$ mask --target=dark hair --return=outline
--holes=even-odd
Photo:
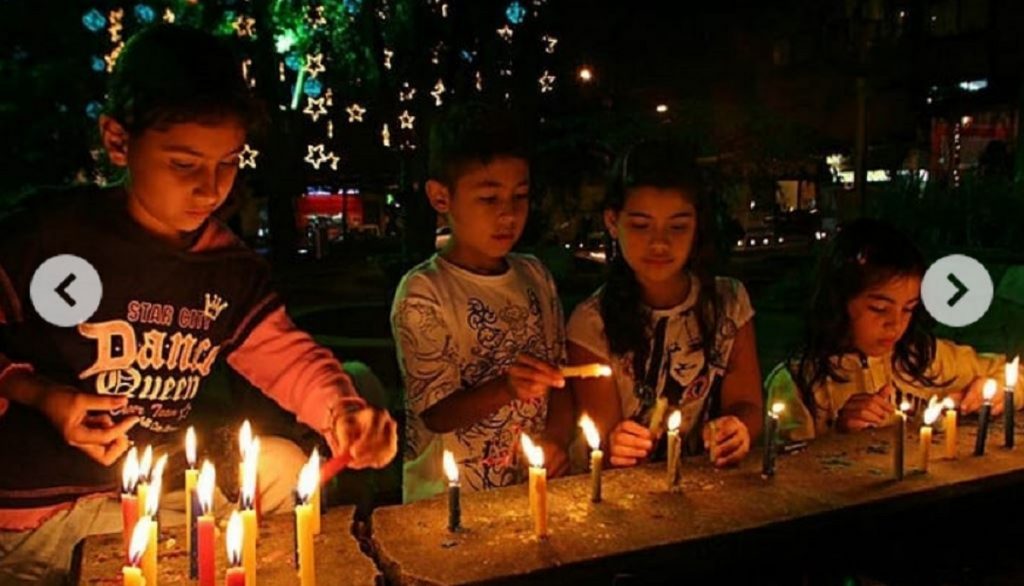
[[[486,164],[496,158],[504,156],[519,158],[529,162],[531,150],[531,140],[523,120],[513,112],[505,108],[478,102],[453,105],[441,115],[432,126],[429,139],[428,176],[451,188],[468,167],[475,164]]]
[[[105,113],[120,122],[130,134],[138,134],[148,129],[183,122],[211,122],[234,116],[249,129],[262,122],[263,112],[251,94],[242,74],[241,65],[229,47],[212,35],[196,29],[178,25],[159,24],[144,29],[130,38],[119,56],[109,79]]]
[[[853,351],[848,303],[869,288],[898,277],[923,277],[927,267],[923,255],[910,239],[887,222],[863,217],[841,226],[836,236],[819,262],[815,285],[805,326],[805,340],[798,357],[796,379],[806,405],[813,410],[816,406],[812,387],[829,379],[838,382],[848,382],[838,371],[834,358],[842,354]],[[926,386],[935,384],[925,373],[935,355],[935,338],[930,329],[930,319],[920,302],[913,311],[907,330],[896,343],[892,359],[893,367]]]
[[[604,208],[621,212],[632,188],[644,186],[679,189],[687,199],[691,199],[696,211],[696,232],[693,248],[685,266],[698,279],[697,319],[704,357],[709,365],[714,359],[715,335],[722,312],[712,271],[714,257],[713,216],[709,194],[692,150],[670,140],[647,140],[634,145],[621,156],[613,167]],[[620,254],[612,254],[609,260],[608,277],[600,298],[600,310],[611,352],[619,357],[632,353],[634,373],[641,373],[648,357],[651,322],[649,309],[643,304],[641,287],[634,272]]]

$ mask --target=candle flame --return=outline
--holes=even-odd
[[[772,404],[771,411],[774,416],[779,416],[785,409],[785,404],[782,402],[776,402]]]
[[[582,429],[591,450],[597,450],[600,446],[600,435],[592,419],[588,415],[584,414],[581,418],[579,424]]]
[[[942,402],[943,409],[951,410],[955,410],[956,405],[953,399],[947,396]]]
[[[899,410],[900,412],[905,414],[906,413],[910,410],[911,406],[910,402],[905,400],[904,399],[899,406]]]
[[[129,549],[129,558],[131,566],[138,566],[139,562],[144,554],[149,542],[150,529],[152,521],[149,517],[143,516],[138,519],[132,533]]]
[[[226,543],[227,555],[230,566],[237,567],[241,561],[241,553],[243,545],[243,539],[244,529],[241,516],[236,509],[230,515],[227,527],[226,538]]]
[[[186,432],[185,449],[187,462],[190,469],[194,469],[196,462],[196,444],[197,442],[194,427],[190,426]]]
[[[257,487],[257,477],[260,448],[260,441],[258,437],[254,437],[248,446],[243,464],[243,471],[242,500],[245,508],[252,508]]]
[[[612,369],[609,365],[601,364],[598,368],[598,376],[603,377],[610,377],[612,374]]]
[[[145,514],[155,519],[159,507],[159,503],[162,484],[163,471],[167,461],[167,454],[161,456],[154,467],[150,480],[150,487],[147,493],[146,503],[144,503],[145,509]]]
[[[147,446],[140,461],[139,468],[139,482],[149,482],[152,464],[153,454],[152,446]]]
[[[252,441],[252,430],[249,420],[245,420],[240,428],[239,439],[239,445],[242,458],[244,459],[248,449]]]
[[[1011,389],[1015,387],[1016,385],[1019,372],[1019,356],[1016,356],[1013,361],[1009,362],[1005,365],[1005,386]]]
[[[521,442],[522,448],[528,460],[530,466],[536,468],[543,468],[544,464],[544,456],[543,449],[535,444],[527,434],[523,433],[521,436]]]
[[[311,495],[312,495],[319,483],[319,468],[311,459],[305,464],[300,472],[298,482],[297,491],[299,498],[303,503],[307,503]]]
[[[450,483],[454,484],[458,482],[459,478],[459,469],[452,452],[448,450],[445,450],[443,456],[443,466],[447,477]]]
[[[139,477],[139,468],[138,453],[136,448],[132,447],[128,453],[123,466],[122,479],[122,489],[125,494],[134,493]]]
[[[923,415],[923,424],[930,427],[938,418],[941,413],[943,406],[943,404],[938,401],[937,396],[933,395],[930,399],[927,407]]]
[[[995,379],[990,378],[985,381],[983,389],[983,401],[989,402],[993,399],[996,393],[997,387],[997,383]]]
[[[216,474],[213,466],[208,460],[204,460],[197,482],[197,497],[201,507],[203,516],[212,512],[213,494],[216,482],[215,478]]]
[[[669,418],[667,425],[668,431],[674,431],[678,430],[681,424],[681,418],[682,416],[680,410],[675,410]]]

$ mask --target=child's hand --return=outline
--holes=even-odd
[[[506,379],[513,398],[524,401],[544,396],[550,387],[562,388],[566,385],[564,379],[557,368],[543,361],[526,354],[520,354],[513,365],[507,371]]]
[[[612,431],[610,435],[610,450],[609,461],[612,466],[635,466],[639,460],[647,457],[653,448],[653,437],[649,429],[631,420],[627,419],[620,422]]]
[[[868,428],[877,427],[889,423],[895,411],[890,399],[893,389],[892,385],[886,385],[879,393],[862,393],[854,395],[847,401],[838,414],[837,425],[841,431],[858,431]]]
[[[104,466],[109,466],[119,459],[131,446],[126,433],[139,422],[138,417],[129,417],[115,425],[108,412],[124,408],[128,402],[127,398],[103,396],[80,392],[70,387],[43,382],[45,387],[40,393],[38,407],[60,432],[67,443],[79,449]]]
[[[712,461],[716,467],[723,467],[739,463],[749,452],[751,444],[749,431],[746,425],[735,416],[723,416],[705,424],[702,431],[705,449],[710,449]]]
[[[974,379],[964,390],[950,395],[959,406],[959,410],[961,414],[970,414],[979,411],[984,402],[983,393],[983,389],[986,379],[981,377]],[[1004,407],[1005,390],[999,386],[992,401],[992,406],[991,415],[995,416],[1002,414]]]
[[[335,425],[335,437],[337,441],[337,455],[348,452],[352,458],[347,466],[357,469],[370,467],[375,468],[384,468],[397,454],[397,441],[396,424],[387,411],[368,406],[337,418]]]

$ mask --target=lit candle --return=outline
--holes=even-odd
[[[958,416],[955,403],[952,399],[947,397],[943,400],[942,404],[945,411],[945,421],[944,426],[946,445],[946,458],[955,460],[958,456]]]
[[[681,468],[682,446],[681,438],[679,432],[679,427],[681,424],[681,412],[677,410],[671,414],[668,421],[667,444],[666,463],[667,461],[667,476],[668,486],[670,489],[678,487],[681,481]]]
[[[930,449],[933,433],[933,425],[938,418],[942,410],[943,406],[937,399],[933,394],[923,415],[923,424],[920,429],[920,442],[919,446],[920,454],[920,464],[922,472],[927,472],[930,458]]]
[[[136,494],[136,485],[138,481],[138,474],[139,462],[136,448],[132,447],[128,453],[123,466],[122,475],[122,482],[121,503],[123,527],[123,540],[126,561],[131,559],[131,543],[134,529],[138,520],[138,500]]]
[[[595,363],[580,365],[561,367],[560,372],[563,378],[570,378],[574,377],[583,378],[608,377],[612,375],[612,371],[611,367],[605,364]]]
[[[547,480],[543,449],[532,441],[524,432],[521,436],[522,447],[529,463],[529,499],[531,512],[534,523],[535,535],[540,538],[548,536],[548,518],[546,492]]]
[[[242,512],[240,516],[244,528],[243,535],[242,562],[245,571],[246,583],[250,586],[255,586],[256,580],[258,521],[255,505],[258,460],[260,451],[260,439],[256,437],[249,442],[244,462],[243,481],[241,492],[241,506]]]
[[[157,586],[158,582],[157,560],[158,548],[158,536],[159,530],[158,517],[159,503],[162,484],[162,474],[167,461],[167,456],[163,455],[158,460],[152,471],[145,504],[145,514],[151,521],[150,527],[149,544],[143,556],[141,565],[146,586]]]
[[[653,408],[649,425],[649,430],[652,436],[656,438],[660,437],[664,420],[665,414],[668,408],[668,399],[665,397],[659,397],[656,402]]]
[[[443,466],[449,483],[448,496],[448,529],[452,532],[458,531],[461,527],[461,513],[460,496],[459,469],[452,452],[445,450],[443,454]]]
[[[250,422],[246,419],[240,428],[239,437],[239,445],[241,458],[239,462],[239,485],[240,488],[239,495],[241,499],[241,488],[244,484],[245,466],[246,460],[250,457],[249,453],[254,439]],[[261,517],[261,498],[259,487],[258,473],[257,471],[256,482],[256,488],[253,499],[253,508],[256,514],[257,522],[259,522]],[[257,461],[256,463],[258,471],[258,454],[253,456]]]
[[[907,412],[910,408],[910,403],[904,399],[896,412],[896,422],[893,428],[894,437],[893,440],[893,475],[896,480],[903,480],[904,476],[904,445],[906,432]]]
[[[316,582],[315,565],[315,555],[312,528],[312,508],[309,501],[317,483],[319,470],[308,463],[301,470],[296,494],[297,500],[295,511],[296,525],[296,539],[298,558],[298,570],[301,586],[315,586]]]
[[[580,424],[591,451],[591,501],[595,503],[601,502],[602,498],[602,487],[601,478],[603,463],[603,453],[600,449],[600,435],[592,419],[588,416],[584,414],[580,420]]]
[[[214,586],[216,571],[214,548],[215,536],[215,520],[213,514],[213,496],[215,485],[215,469],[209,461],[204,461],[197,482],[197,498],[201,510],[197,522],[198,566],[199,586]]]
[[[1004,444],[1006,448],[1013,449],[1014,447],[1015,434],[1014,393],[1017,381],[1019,370],[1019,356],[1012,361],[1006,364],[1004,369],[1005,377],[1004,422],[1005,432]]]
[[[198,578],[198,568],[193,539],[195,524],[194,507],[192,501],[198,477],[198,471],[196,467],[196,458],[197,442],[194,428],[190,426],[186,432],[185,447],[185,453],[188,466],[185,476],[186,549],[189,557],[189,577],[193,580]]]
[[[242,519],[237,510],[231,513],[227,527],[226,538],[227,561],[229,567],[225,576],[225,586],[246,586],[246,571],[241,566],[244,530]]]
[[[776,448],[776,437],[779,425],[779,419],[781,414],[785,408],[785,404],[781,402],[776,402],[771,405],[771,409],[768,411],[764,427],[762,470],[762,477],[767,478],[774,476],[775,472]]]
[[[142,571],[138,565],[148,545],[149,539],[151,520],[147,517],[142,517],[133,527],[132,534],[128,551],[128,564],[122,568],[123,586],[145,586],[145,582]]]
[[[139,477],[136,485],[138,503],[144,508],[147,501],[147,496],[151,471],[153,454],[152,446],[147,446],[142,455],[139,465]]]
[[[321,532],[321,484],[318,482],[311,498],[311,503],[313,510],[312,522],[314,535],[319,535]],[[320,471],[320,458],[318,450],[315,446],[310,457],[310,461],[316,470]]]
[[[975,457],[984,455],[992,403],[994,397],[997,389],[997,382],[993,379],[987,379],[984,384],[983,391],[983,403],[979,417],[979,426],[974,453]]]

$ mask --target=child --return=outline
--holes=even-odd
[[[100,119],[100,135],[112,164],[127,168],[125,183],[109,189],[86,187],[35,199],[42,205],[15,216],[0,233],[0,446],[0,582],[21,581],[36,583],[61,580],[68,569],[73,545],[89,534],[122,530],[117,502],[108,498],[120,484],[120,466],[114,466],[132,442],[145,445],[177,440],[215,360],[220,357],[304,423],[323,435],[334,454],[349,454],[355,467],[384,466],[396,451],[395,425],[386,412],[365,405],[332,353],[295,328],[269,284],[268,266],[211,216],[231,190],[248,127],[257,114],[238,65],[228,49],[212,36],[187,28],[159,24],[135,36],[126,46],[111,77],[106,112]],[[45,320],[50,308],[36,304],[29,285],[41,263],[58,254],[76,254],[96,269],[103,286],[97,310],[78,326],[60,327]],[[263,496],[264,511],[286,510],[304,453],[287,440],[266,437],[260,471],[261,488],[277,487]],[[83,300],[72,282],[69,292]]]
[[[408,272],[398,287],[392,309],[392,327],[406,390],[407,432],[404,471],[404,501],[409,502],[441,493],[447,485],[442,467],[443,450],[451,451],[460,466],[463,489],[478,490],[509,485],[519,481],[520,435],[525,432],[537,441],[544,430],[549,388],[565,385],[555,365],[563,360],[564,342],[561,307],[551,276],[536,258],[509,252],[521,235],[528,215],[530,180],[527,146],[519,123],[505,112],[478,104],[453,109],[431,130],[427,192],[432,207],[447,220],[452,234],[445,248]],[[552,468],[561,468],[565,455],[554,452],[547,443]]]
[[[631,148],[615,165],[603,219],[613,242],[607,282],[574,310],[567,326],[569,360],[575,364],[599,362],[610,364],[613,374],[608,378],[574,379],[571,386],[580,411],[589,414],[606,437],[611,466],[632,466],[651,454],[665,424],[651,421],[658,399],[667,400],[669,412],[678,408],[682,416],[681,430],[691,450],[708,447],[716,467],[737,463],[749,452],[751,437],[757,437],[763,420],[760,380],[750,300],[741,282],[711,275],[708,268],[714,239],[711,212],[695,162],[672,142],[646,141]]]
[[[981,392],[985,377],[994,377],[1002,388],[1004,356],[978,355],[972,348],[934,337],[926,325],[930,321],[920,300],[921,282],[927,266],[921,253],[908,238],[886,222],[872,219],[858,219],[841,228],[819,266],[802,348],[795,358],[777,366],[767,377],[766,385],[770,398],[787,403],[787,415],[782,419],[781,433],[793,440],[806,439],[836,427],[842,431],[854,431],[890,424],[896,405],[907,399],[919,413],[933,395],[953,398],[963,414],[978,411],[982,402]],[[1001,414],[1003,393],[1000,389],[994,400],[993,414]],[[1015,405],[1020,405],[1022,385],[1019,378]]]

